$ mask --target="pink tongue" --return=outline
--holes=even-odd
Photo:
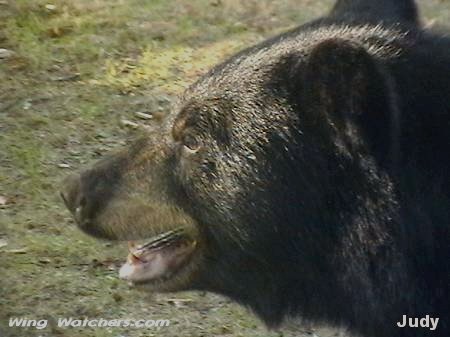
[[[138,259],[131,254],[128,256],[127,261],[121,268],[119,272],[119,277],[124,280],[140,282],[141,281],[149,280],[160,277],[167,273],[170,267],[171,261],[174,258],[170,256],[171,254],[164,253],[164,250],[152,253],[151,256],[146,256],[145,261]]]

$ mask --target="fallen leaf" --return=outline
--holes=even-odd
[[[0,239],[0,248],[4,247],[8,245],[8,242],[6,240],[2,239]]]
[[[181,299],[174,298],[170,298],[172,299],[167,299],[167,302],[172,305],[173,305],[177,308],[182,308],[187,306],[187,303],[190,303],[194,301],[191,299],[185,299],[179,298]]]
[[[52,27],[47,30],[47,33],[50,38],[59,38],[69,33],[74,29],[70,26],[60,26],[62,27],[55,26],[57,27]]]
[[[147,113],[141,112],[135,112],[135,114],[138,118],[146,120],[150,120],[153,119],[153,115]]]
[[[47,10],[52,11],[56,10],[57,7],[53,4],[46,4],[45,7]]]
[[[79,79],[80,77],[80,73],[72,73],[74,74],[70,74],[53,78],[52,77],[52,81],[74,81]]]
[[[113,293],[112,295],[113,299],[117,302],[119,302],[123,300],[123,296],[119,293]]]
[[[15,54],[16,53],[12,51],[7,49],[1,48],[0,49],[0,59],[7,59],[12,58]]]
[[[123,119],[122,121],[121,119],[121,122],[123,126],[130,127],[135,129],[139,127],[140,125],[137,123],[127,120]]]
[[[28,248],[17,248],[19,249],[14,249],[6,251],[7,253],[16,254],[26,254],[28,250],[26,249]]]

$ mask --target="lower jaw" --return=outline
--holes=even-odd
[[[144,285],[156,287],[166,286],[178,279],[183,277],[183,276],[190,268],[190,263],[189,259],[182,265],[181,265],[175,270],[159,275],[155,277],[140,277],[136,278],[130,277],[124,277],[123,275],[119,275],[122,280],[128,281],[129,284],[133,286],[139,286]],[[125,265],[124,264],[119,272],[120,274],[121,272]]]
[[[194,281],[198,271],[198,265],[199,259],[193,256],[192,261],[188,262],[173,273],[158,278],[135,281],[128,281],[128,284],[135,289],[141,291],[159,293],[176,292],[181,291],[194,290],[196,289]]]
[[[197,249],[197,241],[179,235],[172,239],[168,234],[164,233],[152,241],[136,249],[131,248],[126,262],[121,268],[119,272],[119,276],[133,285],[144,285],[155,288],[168,288],[172,284],[177,284],[180,279],[186,279],[185,274],[189,274],[189,270],[192,264],[193,257]]]
[[[153,292],[171,292],[178,291],[187,290],[188,286],[185,282],[180,282],[180,280],[188,278],[187,275],[188,274],[185,269],[189,269],[188,264],[186,267],[182,267],[177,271],[169,275],[165,275],[157,278],[144,280],[132,281],[128,281],[128,285],[134,288],[140,289]]]

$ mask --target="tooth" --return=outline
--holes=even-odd
[[[145,248],[146,249],[151,249],[162,248],[166,246],[175,240],[181,238],[184,231],[184,229],[182,228],[177,228],[177,229],[165,232],[155,237],[149,242],[144,244],[137,249],[140,250]]]

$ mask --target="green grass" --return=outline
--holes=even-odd
[[[269,332],[247,311],[218,296],[191,293],[155,295],[138,292],[117,279],[117,269],[124,257],[125,247],[97,241],[78,231],[58,197],[58,190],[62,179],[68,174],[86,165],[105,153],[126,143],[137,131],[122,125],[123,119],[141,123],[135,116],[136,111],[146,111],[162,117],[168,112],[171,100],[211,66],[237,50],[325,13],[333,1],[285,0],[268,1],[208,0],[76,0],[8,0],[9,5],[0,2],[0,47],[14,51],[14,57],[0,61],[0,197],[6,198],[7,204],[0,207],[0,336],[192,336],[288,336],[299,335],[288,328],[283,333]],[[58,317],[125,318],[170,318],[173,326],[157,332],[133,329],[60,329],[54,326],[43,331],[8,328],[7,323],[10,316],[44,317],[54,321]],[[444,24],[450,16],[450,2],[422,0],[428,24]]]

